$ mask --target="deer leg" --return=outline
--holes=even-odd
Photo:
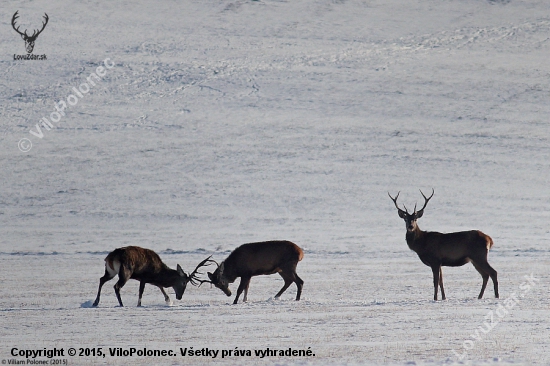
[[[494,288],[495,298],[499,298],[498,284],[497,275],[497,271],[492,268],[489,264],[487,264],[492,270],[492,272],[489,272],[490,275],[494,285]]]
[[[119,275],[119,279],[117,282],[114,286],[115,293],[119,302],[119,306],[123,307],[123,304],[120,295],[120,290],[125,284],[131,276],[131,275],[130,271],[126,269],[121,265],[120,267],[118,277]]]
[[[489,275],[485,274],[482,274],[483,284],[482,282],[482,287],[478,296],[478,299],[481,299],[483,296],[486,286],[488,282]]]
[[[296,274],[295,270],[291,271],[293,272],[279,272],[279,273],[285,282],[284,286],[283,287],[275,296],[275,298],[279,298],[293,282],[296,283],[297,289],[296,301],[300,300],[300,298],[304,281]]]
[[[237,304],[238,303],[238,299],[245,288],[247,288],[249,284],[251,277],[246,277],[242,276],[240,282],[237,292],[237,294],[233,304]]]
[[[145,282],[144,281],[140,281],[139,292],[138,298],[138,302],[137,306],[140,307],[141,307],[141,303],[142,297],[144,290],[145,286]]]
[[[243,302],[247,302],[247,297],[250,281],[251,280],[249,280],[246,285],[244,289],[244,295]]]
[[[111,275],[106,269],[104,274],[100,279],[100,281],[97,296],[93,304],[93,305],[95,308],[98,304],[100,300],[100,296],[101,290],[104,284],[105,283],[110,280],[115,276],[113,275]]]
[[[439,282],[439,277],[441,266],[439,265],[435,265],[431,267],[432,269],[433,274],[434,292],[434,301],[437,301],[438,290]]]
[[[497,271],[492,268],[488,263],[486,263],[487,271],[492,280],[494,287],[495,298],[499,298],[498,284],[497,275]]]
[[[475,268],[480,274],[482,277],[483,281],[481,290],[478,296],[478,299],[481,299],[483,295],[486,288],[486,286],[488,282],[489,276],[485,271],[481,269],[481,267],[476,264],[476,263],[472,261],[472,263]]]
[[[159,286],[158,287],[164,296],[165,300],[165,302],[169,304],[170,303],[170,299],[166,292],[165,291],[163,287]]]
[[[275,296],[275,298],[279,298],[290,285],[295,281],[295,275],[294,277],[293,273],[283,272],[279,272],[280,275],[283,279],[285,283],[283,287],[281,289]]]
[[[439,284],[441,292],[442,298],[442,300],[446,300],[446,298],[444,290],[443,282],[442,267],[440,267],[439,272]]]
[[[123,304],[120,295],[120,288],[122,288],[124,286],[125,282],[122,282],[122,284],[120,279],[114,286],[115,293],[118,300],[120,306],[123,307]]]
[[[296,301],[300,300],[302,289],[304,282],[296,273],[294,273],[295,277],[295,282],[297,286],[297,292]]]
[[[478,299],[481,299],[485,290],[489,276],[492,280],[494,285],[495,298],[499,298],[498,288],[497,271],[495,270],[485,261],[485,262],[478,263],[472,262],[477,271],[480,273],[483,279],[483,283],[482,288],[478,297]]]

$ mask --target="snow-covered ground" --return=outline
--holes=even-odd
[[[550,127],[550,4],[545,0],[296,0],[196,0],[152,2],[36,1],[5,1],[1,7],[0,160],[2,164],[0,206],[0,359],[22,361],[11,351],[63,348],[68,364],[388,364],[549,364],[550,304],[548,297],[550,254]],[[294,284],[278,301],[272,298],[284,283],[277,275],[252,278],[248,302],[236,305],[217,288],[189,286],[182,300],[167,307],[159,290],[146,285],[142,308],[136,308],[138,283],[132,280],[121,291],[126,307],[119,307],[110,281],[103,289],[100,307],[91,309],[107,252],[127,244],[152,248],[173,269],[179,262],[187,272],[211,253],[219,262],[241,243],[275,239],[290,239],[305,250],[297,272],[305,282],[301,301],[295,302]],[[418,225],[423,229],[446,232],[478,228],[495,240],[488,261],[498,271],[501,299],[494,299],[491,281],[482,301],[477,299],[482,279],[471,265],[444,269],[447,300],[433,302],[432,273],[405,244],[405,228],[386,192],[401,192],[399,200],[411,209],[433,186],[435,193]],[[36,29],[47,12],[50,22],[36,41],[34,55],[47,54],[47,61],[13,61],[13,54],[25,54],[24,44],[9,23],[18,9],[22,28]],[[141,357],[110,356],[108,348],[173,350],[177,356]],[[69,105],[52,130],[36,129],[41,117],[50,118],[60,100]],[[254,356],[254,350],[310,350],[316,356]],[[179,348],[219,350],[217,358],[181,356]],[[68,348],[101,349],[107,356],[67,356]],[[221,357],[221,350],[251,350],[252,356]],[[92,85],[87,80],[94,71],[104,75]],[[90,90],[80,96],[73,90],[86,83]]]

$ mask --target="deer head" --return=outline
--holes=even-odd
[[[198,264],[194,271],[189,274],[185,273],[182,268],[178,263],[177,266],[177,272],[181,278],[181,280],[176,282],[173,288],[176,294],[176,298],[180,301],[185,291],[186,287],[189,282],[196,286],[197,282],[201,282],[197,276],[198,274],[202,274],[198,270],[200,267],[207,266],[213,261],[210,256]]]
[[[33,35],[29,36],[26,29],[23,33],[19,31],[19,27],[20,26],[16,27],[16,20],[19,16],[18,15],[18,11],[16,11],[12,18],[11,24],[13,28],[22,38],[25,42],[26,52],[31,54],[34,48],[35,41],[40,33],[43,31],[47,24],[49,19],[48,15],[45,13],[44,17],[45,21],[43,22],[42,29],[38,30],[34,30]]]
[[[186,286],[189,281],[187,274],[186,275],[182,268],[178,263],[177,266],[177,271],[179,275],[181,278],[181,280],[176,281],[173,287],[175,293],[178,300],[181,300],[186,288]]]
[[[423,212],[429,201],[434,195],[434,191],[432,188],[432,193],[430,197],[426,197],[420,189],[420,191],[425,201],[424,206],[418,212],[416,209],[416,203],[415,205],[413,213],[409,213],[406,207],[404,206],[405,210],[403,210],[398,207],[397,201],[400,191],[394,199],[388,192],[389,197],[391,198],[395,205],[398,211],[398,214],[400,218],[404,219],[406,226],[407,231],[410,232],[417,230],[417,225],[416,221],[423,216]]]
[[[228,280],[224,275],[224,269],[225,265],[223,261],[213,273],[208,272],[208,276],[210,280],[211,281],[207,281],[212,284],[224,292],[227,296],[231,296],[231,292],[229,288],[229,284]]]

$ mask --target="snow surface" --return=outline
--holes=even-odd
[[[11,349],[84,348],[212,349],[219,350],[312,349],[312,357],[105,357],[65,357],[69,364],[420,364],[451,365],[550,364],[550,313],[548,293],[550,254],[549,206],[550,4],[547,0],[292,0],[197,0],[150,2],[124,1],[6,1],[1,8],[0,156],[2,167],[2,193],[0,197],[0,358],[24,360],[10,356]],[[292,240],[306,251],[297,273],[305,280],[302,301],[294,302],[294,284],[278,301],[272,298],[283,284],[279,276],[253,277],[247,302],[236,305],[217,288],[189,286],[182,300],[167,306],[159,289],[146,285],[142,308],[136,308],[138,283],[131,280],[121,291],[126,307],[118,308],[111,281],[103,289],[100,307],[91,308],[107,252],[127,244],[152,248],[173,269],[179,262],[187,272],[211,253],[219,262],[241,243],[275,239]],[[482,301],[477,299],[482,279],[471,265],[444,269],[447,301],[432,301],[432,272],[406,247],[404,226],[386,192],[401,193],[399,201],[411,209],[433,186],[435,193],[418,225],[423,229],[446,232],[479,228],[495,240],[488,260],[499,274],[501,300],[494,299],[491,281]],[[115,64],[53,127],[41,139],[31,134],[39,120],[55,111],[54,104],[69,97],[107,58]],[[36,42],[34,54],[47,54],[47,61],[13,61],[13,54],[25,54],[24,43],[11,27],[10,19],[17,9],[23,26],[31,29],[47,11],[51,20]],[[32,149],[24,154],[17,147],[22,138],[32,141]],[[480,331],[493,315],[493,328],[486,333]],[[524,276],[533,274],[537,280],[531,286]]]

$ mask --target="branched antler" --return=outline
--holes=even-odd
[[[396,208],[397,208],[400,215],[407,213],[408,215],[408,212],[405,206],[404,205],[405,210],[406,211],[404,211],[398,207],[397,200],[399,196],[400,192],[400,190],[394,199],[393,197],[392,197],[388,191],[389,198],[390,197],[394,203]]]
[[[27,37],[29,37],[26,35],[26,31],[25,29],[25,33],[23,33],[19,31],[19,27],[18,26],[17,28],[15,23],[17,18],[19,18],[18,11],[16,11],[13,16],[12,19],[11,23],[14,30],[22,36]]]
[[[199,287],[204,283],[211,283],[211,281],[198,279],[197,275],[203,274],[200,272],[198,272],[198,269],[202,267],[210,265],[211,263],[215,263],[219,268],[219,264],[215,261],[210,258],[213,256],[209,256],[209,257],[199,263],[195,269],[188,277],[190,282],[195,286],[199,286]]]
[[[424,206],[418,211],[419,215],[419,217],[421,217],[423,213],[423,211],[427,205],[430,199],[433,197],[434,193],[434,189],[432,187],[432,194],[428,198],[424,195],[422,191],[420,189],[420,192],[425,200]],[[416,212],[416,204],[415,207],[415,211],[413,212]]]

